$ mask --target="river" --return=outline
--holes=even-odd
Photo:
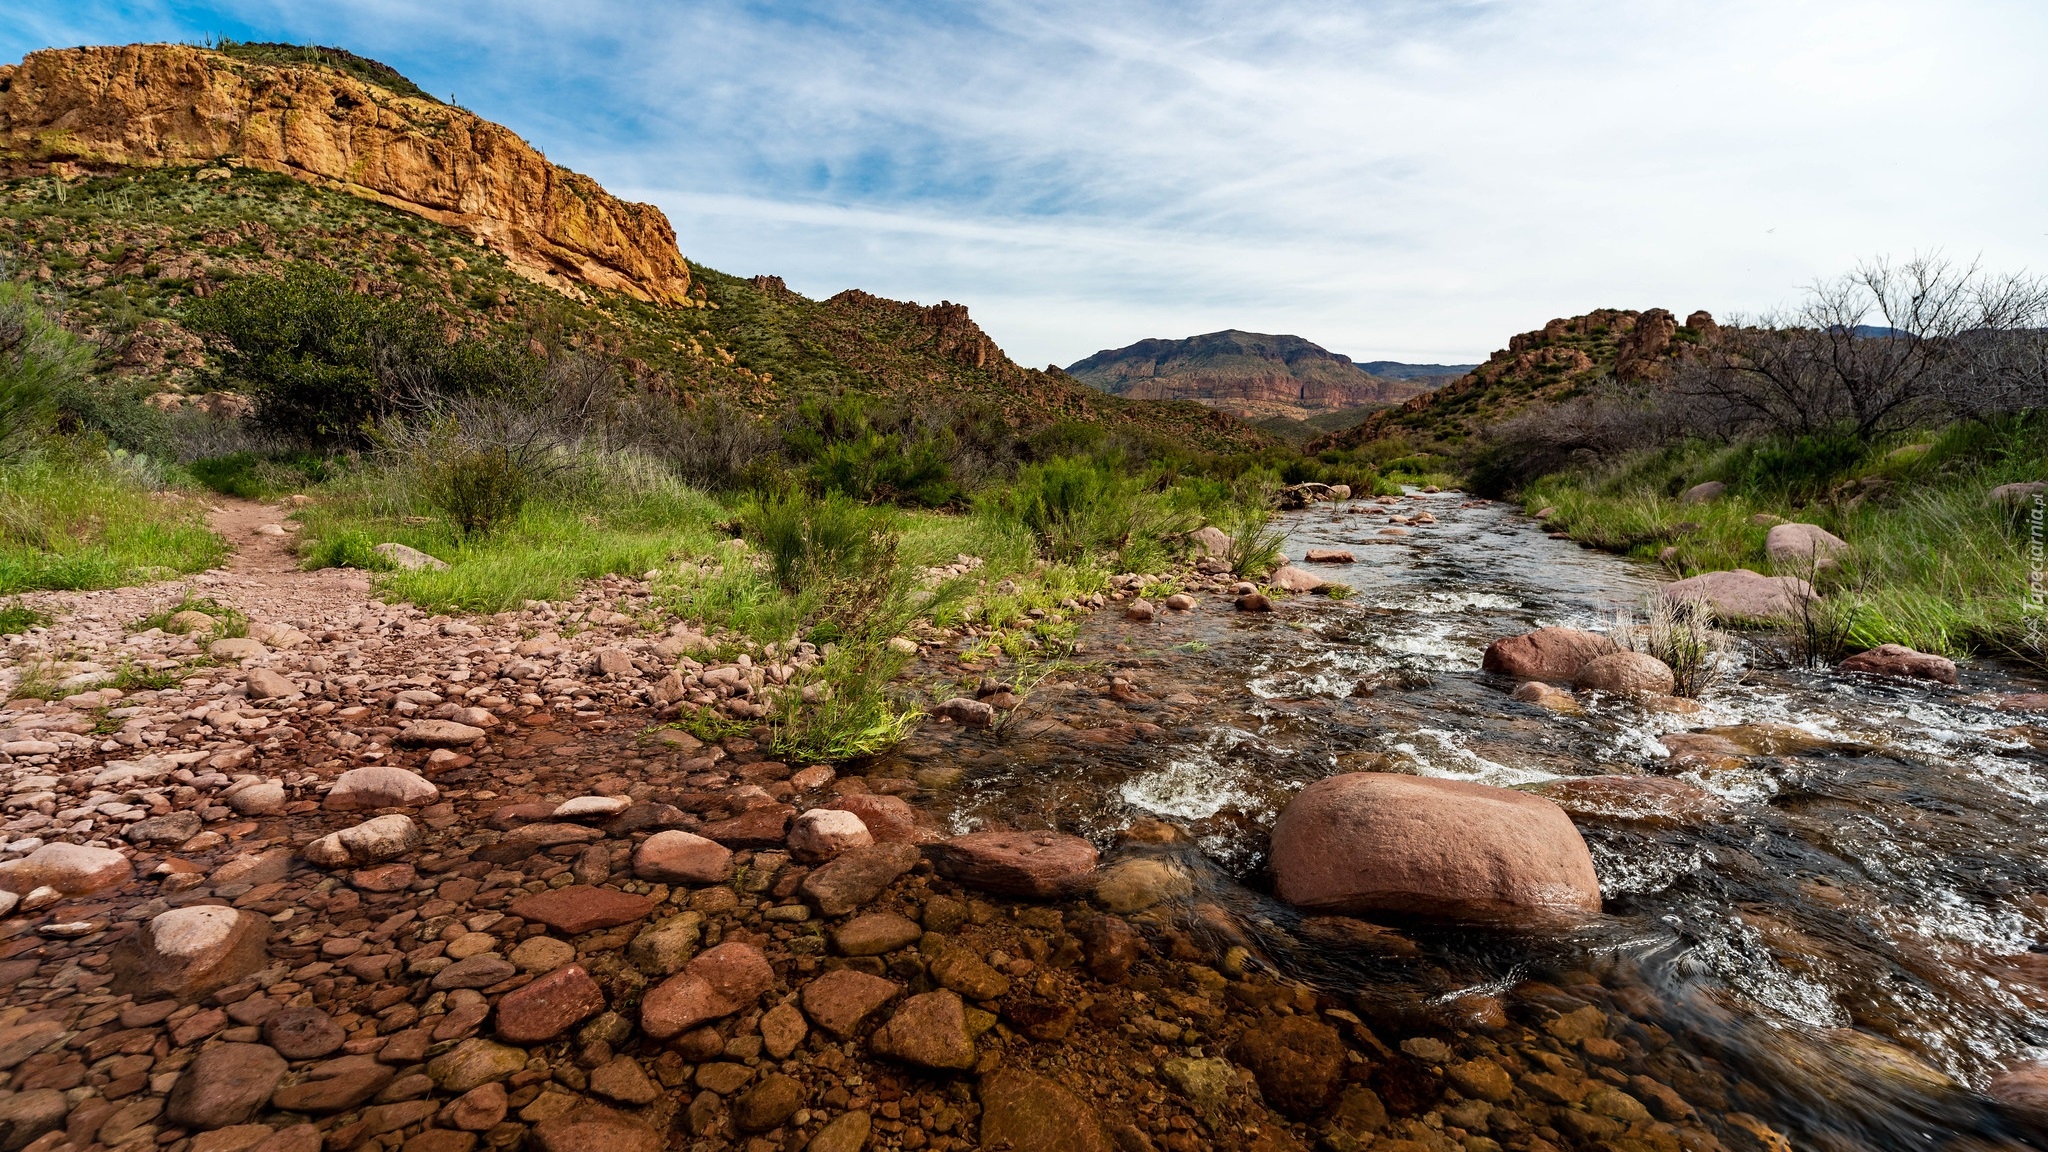
[[[1742,643],[1744,661],[1690,713],[1607,699],[1569,716],[1510,700],[1513,683],[1478,670],[1489,641],[1551,623],[1602,630],[1655,593],[1657,570],[1558,540],[1510,506],[1448,493],[1410,497],[1395,512],[1431,511],[1437,521],[1393,537],[1360,500],[1288,515],[1288,555],[1319,547],[1350,549],[1358,563],[1316,570],[1353,588],[1349,598],[1293,597],[1270,615],[1237,614],[1213,594],[1195,611],[1139,626],[1100,612],[1084,629],[1081,656],[1129,682],[1117,699],[1093,683],[1047,684],[997,731],[953,736],[945,756],[966,772],[934,801],[952,826],[1056,827],[1094,837],[1113,860],[1118,831],[1147,816],[1187,828],[1194,842],[1168,850],[1198,881],[1177,912],[1204,939],[1355,1003],[1364,1018],[1445,1029],[1496,1028],[1532,1003],[1561,1013],[1582,1002],[1624,1019],[1658,1051],[1662,1079],[1706,1114],[1749,1113],[1792,1135],[1795,1147],[1913,1149],[2027,1140],[1981,1093],[1998,1071],[2048,1054],[2048,869],[2041,814],[2048,791],[2048,738],[1996,703],[2001,695],[2041,689],[2006,668],[1970,663],[1961,689],[1887,684],[1784,666]],[[1267,835],[1276,814],[1304,783],[1348,770],[1398,771],[1525,788],[1563,777],[1617,774],[1675,775],[1719,797],[1718,813],[1656,821],[1574,813],[1601,876],[1604,914],[1576,931],[1539,935],[1407,923],[1348,947],[1265,895]],[[1752,752],[1738,761],[1675,769],[1659,737],[1711,728]],[[1090,736],[1111,717],[1146,724],[1137,738]]]

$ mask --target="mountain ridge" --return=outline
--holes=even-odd
[[[1105,349],[1067,366],[1066,373],[1111,395],[1150,400],[1193,400],[1252,420],[1277,418],[1304,420],[1323,413],[1395,403],[1426,391],[1427,385],[1410,380],[1373,376],[1345,357],[1299,336],[1228,329],[1181,339],[1149,338],[1121,348]]]

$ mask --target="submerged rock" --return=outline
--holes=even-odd
[[[1953,661],[1941,656],[1919,652],[1899,644],[1886,644],[1849,657],[1837,666],[1839,671],[1899,679],[1927,680],[1953,686],[1959,683],[1957,667]]]
[[[1597,691],[1620,695],[1669,695],[1675,688],[1675,677],[1671,669],[1660,660],[1647,654],[1623,651],[1611,653],[1592,660],[1582,667],[1574,680],[1574,687],[1583,690]]]

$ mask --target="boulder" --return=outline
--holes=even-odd
[[[1889,678],[1926,680],[1954,686],[1959,683],[1957,667],[1952,660],[1936,655],[1922,653],[1898,644],[1886,644],[1846,658],[1838,666],[1839,671]]]
[[[1675,676],[1671,669],[1656,657],[1632,651],[1618,651],[1597,658],[1585,664],[1574,679],[1574,687],[1580,690],[1602,692],[1620,695],[1668,695],[1675,689]]]
[[[1482,658],[1482,670],[1510,676],[1520,680],[1571,683],[1587,663],[1618,651],[1608,637],[1575,629],[1552,626],[1520,635],[1498,639],[1488,646]]]
[[[1044,899],[1064,898],[1086,890],[1092,884],[1098,854],[1093,844],[1080,837],[1048,831],[993,831],[968,834],[926,847],[925,851],[939,874],[962,884],[999,894]]]
[[[403,570],[445,570],[449,567],[446,562],[409,546],[394,542],[387,542],[373,546],[372,552],[394,567]]]
[[[634,877],[644,881],[677,884],[720,884],[731,876],[733,852],[721,844],[686,831],[670,830],[655,833],[635,849],[632,859]]]
[[[1252,592],[1238,596],[1234,602],[1235,609],[1242,612],[1257,613],[1269,612],[1273,610],[1271,599],[1261,593]]]
[[[1566,714],[1577,714],[1583,711],[1578,701],[1570,692],[1542,681],[1531,680],[1520,684],[1511,695],[1512,699],[1531,704],[1549,711]]]
[[[1996,486],[1989,491],[1990,502],[2006,505],[2018,505],[2032,500],[2044,493],[2048,493],[2048,482],[2037,481],[2013,483]]]
[[[2039,1127],[2048,1128],[2048,1065],[2036,1064],[2023,1065],[2007,1071],[1992,1079],[1987,1086],[1986,1094],[2004,1109],[2025,1121]]]
[[[360,824],[314,840],[302,851],[308,861],[318,866],[332,868],[373,864],[404,856],[418,847],[422,838],[421,831],[411,818],[401,814],[391,814],[373,818]]]
[[[977,1061],[973,1038],[968,1029],[965,1004],[955,992],[943,990],[909,997],[871,1038],[870,1046],[877,1055],[925,1068],[959,1070],[971,1069]]]
[[[287,1069],[286,1060],[272,1048],[261,1044],[229,1043],[201,1050],[178,1078],[167,1099],[163,1116],[173,1124],[203,1131],[245,1123],[270,1099]]]
[[[1318,591],[1329,583],[1321,577],[1300,568],[1288,564],[1274,570],[1267,578],[1267,583],[1284,591],[1301,593]]]
[[[1766,555],[1774,565],[1789,567],[1801,571],[1817,570],[1834,563],[1835,558],[1848,550],[1848,543],[1816,525],[1793,522],[1776,524],[1768,530],[1765,542]]]
[[[1819,599],[1806,580],[1786,576],[1768,577],[1746,569],[1708,572],[1666,584],[1661,595],[1672,601],[1696,600],[1704,603],[1724,620],[1759,620],[1797,618],[1805,605]]]
[[[1599,885],[1587,847],[1562,808],[1535,795],[1468,782],[1377,773],[1354,773],[1323,779],[1301,790],[1282,812],[1271,834],[1271,865],[1278,897],[1301,908],[1342,913],[1390,912],[1477,922],[1546,921],[1583,918],[1600,910]]]
[[[1113,1152],[1118,1146],[1108,1138],[1093,1107],[1054,1081],[1014,1067],[1001,1067],[982,1077],[977,1090],[982,1109],[980,1128],[984,1148],[1008,1148],[1016,1152]]]
[[[1132,601],[1125,607],[1124,614],[1126,619],[1140,623],[1154,621],[1156,614],[1155,607],[1147,600],[1141,597]]]
[[[389,807],[419,807],[433,803],[438,797],[437,787],[414,772],[390,765],[374,765],[348,770],[337,777],[323,800],[323,807],[332,811],[372,810]]]
[[[228,637],[211,642],[207,648],[208,655],[215,659],[225,661],[238,661],[248,659],[259,659],[269,655],[269,649],[259,641],[248,637]]]
[[[1680,501],[1684,504],[1697,504],[1710,502],[1719,498],[1725,493],[1727,485],[1720,481],[1709,481],[1689,487],[1681,496]]]
[[[1308,563],[1339,564],[1351,564],[1356,562],[1355,554],[1347,550],[1329,549],[1308,549],[1303,559]]]
[[[261,781],[240,789],[227,797],[228,806],[238,814],[248,816],[282,815],[289,800],[289,794],[282,783],[275,781]]]
[[[874,840],[864,822],[854,813],[837,809],[820,808],[804,812],[793,821],[786,842],[793,856],[806,863],[820,863],[831,860],[849,849],[871,846]]]
[[[1188,540],[1199,558],[1221,558],[1227,554],[1232,545],[1232,538],[1220,529],[1213,526],[1205,526],[1189,533]]]
[[[709,949],[692,960],[682,972],[650,990],[641,1001],[641,1027],[651,1038],[668,1039],[704,1023],[748,1008],[775,984],[775,975],[764,955],[751,944],[732,942]]]
[[[251,976],[265,966],[271,924],[265,916],[228,907],[197,905],[163,911],[143,924],[141,928],[115,947],[111,960],[115,991],[145,999],[168,995],[187,1002]]]
[[[1187,612],[1196,607],[1197,602],[1192,596],[1186,593],[1175,593],[1165,598],[1164,605],[1168,610],[1176,612]]]

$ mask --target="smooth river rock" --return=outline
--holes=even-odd
[[[1482,658],[1482,670],[1508,675],[1520,680],[1559,683],[1571,683],[1587,663],[1617,651],[1615,644],[1607,637],[1571,628],[1545,627],[1522,635],[1502,638],[1489,645]]]
[[[1302,790],[1281,814],[1272,832],[1272,868],[1278,897],[1301,908],[1342,913],[1390,912],[1477,922],[1578,919],[1600,910],[1599,885],[1587,847],[1565,812],[1553,802],[1526,793],[1467,782],[1377,773],[1354,773],[1323,779]]]

